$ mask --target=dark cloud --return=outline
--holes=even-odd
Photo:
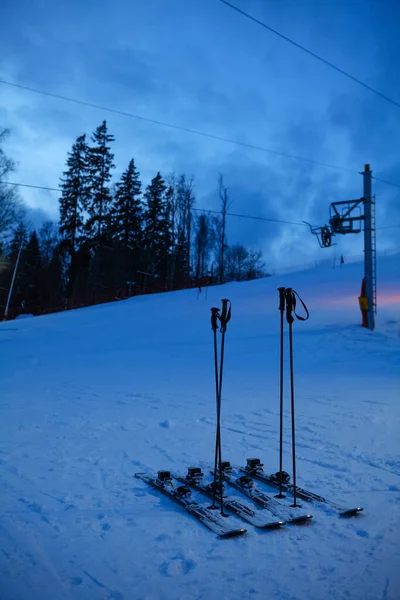
[[[54,217],[55,216],[40,208],[27,207],[24,221],[26,224],[29,230],[37,229],[36,230],[40,229],[42,225],[46,222],[51,221],[55,221]]]
[[[109,0],[93,5],[72,0],[68,3],[6,1],[0,10],[2,24],[0,42],[0,68],[3,78],[125,111],[335,165],[361,171],[365,162],[370,162],[376,175],[400,183],[400,162],[398,158],[399,110],[217,2],[204,1],[166,3],[160,0],[132,4],[125,0],[114,4]],[[173,171],[195,175],[198,206],[217,210],[219,205],[216,180],[221,171],[233,202],[231,211],[293,221],[307,220],[319,225],[328,221],[330,202],[362,196],[362,176],[292,160],[97,110],[0,86],[0,120],[13,131],[9,149],[19,165],[18,179],[28,183],[57,186],[67,153],[76,137],[85,131],[89,135],[105,117],[115,138],[116,178],[134,156],[145,186],[159,169],[165,175]],[[394,98],[400,99],[400,81],[395,67],[400,51],[395,15],[400,16],[399,3],[362,2],[351,1],[331,3],[301,2],[288,5],[257,0],[238,0],[238,5]],[[271,260],[286,262],[319,255],[320,249],[305,228],[231,218],[228,224],[229,241],[262,247]],[[387,225],[399,220],[399,191],[374,181],[377,196],[378,224]],[[36,223],[57,215],[57,194],[24,189],[23,196],[33,209],[32,218]],[[339,240],[343,248],[359,252],[361,236]],[[381,243],[399,244],[400,228],[387,230]]]

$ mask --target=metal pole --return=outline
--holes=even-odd
[[[363,174],[364,219],[364,272],[366,287],[366,295],[368,302],[367,318],[368,328],[373,330],[375,325],[374,321],[373,302],[373,258],[372,227],[372,199],[371,184],[372,172],[369,164],[365,164]]]
[[[15,265],[12,279],[9,291],[3,319],[4,321],[7,319],[9,306],[13,290],[15,280],[18,267],[21,254],[24,241],[24,236],[22,236],[21,242]]]

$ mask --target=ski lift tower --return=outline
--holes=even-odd
[[[321,248],[331,247],[332,243],[332,237],[338,234],[361,233],[361,222],[364,221],[364,278],[362,284],[362,292],[359,300],[361,309],[365,318],[365,324],[369,329],[373,330],[375,326],[374,317],[377,307],[376,262],[376,229],[375,202],[372,197],[372,172],[369,164],[365,164],[363,173],[363,197],[357,200],[340,201],[331,203],[329,224],[321,227],[314,227],[307,223],[310,227],[312,233],[317,236]]]
[[[369,329],[373,330],[375,326],[374,314],[376,314],[377,305],[376,300],[377,293],[376,282],[376,227],[375,202],[372,198],[371,184],[372,174],[369,163],[364,168],[363,176],[364,184],[364,264],[365,290],[367,301],[367,325]]]

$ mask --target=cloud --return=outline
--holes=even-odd
[[[40,208],[34,208],[28,207],[26,211],[24,222],[26,223],[28,230],[39,230],[44,223],[48,221],[54,221],[53,215],[44,210]]]
[[[0,122],[13,130],[8,152],[18,162],[17,180],[56,188],[64,168],[66,156],[77,136],[84,132],[89,135],[105,118],[116,139],[114,146],[117,179],[133,156],[145,187],[159,169],[165,175],[172,171],[195,175],[198,206],[218,210],[216,176],[222,171],[233,202],[232,211],[298,222],[304,219],[316,225],[328,222],[330,202],[362,196],[362,164],[370,161],[375,175],[400,182],[400,164],[397,158],[400,111],[217,2],[175,2],[173,11],[161,0],[132,5],[127,0],[114,4],[107,0],[93,7],[74,0],[65,5],[45,0],[37,6],[23,0],[18,4],[7,2],[9,26],[0,41],[0,71],[3,78],[94,103],[249,143],[352,169],[355,174],[333,170],[245,148],[102,111],[1,86]],[[292,4],[290,14],[284,6],[277,4],[272,15],[262,0],[237,3],[289,36],[396,98],[400,97],[400,85],[392,59],[400,53],[395,20],[389,20],[382,5],[365,1],[362,14],[351,4]],[[303,227],[229,218],[228,227],[229,242],[262,247],[271,262],[308,260],[321,252],[315,239]],[[375,181],[379,224],[400,223],[398,192]],[[38,222],[46,215],[57,218],[58,198],[57,193],[24,189],[22,193]],[[363,241],[360,236],[337,238],[345,252],[358,252]],[[388,230],[378,237],[380,246],[400,244],[400,228]]]

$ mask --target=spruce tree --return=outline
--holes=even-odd
[[[22,300],[21,304],[26,312],[36,314],[41,313],[42,297],[42,289],[41,285],[42,271],[42,262],[38,237],[36,231],[33,231],[31,235],[28,243],[22,253],[21,258],[21,267],[20,272],[23,277],[23,281],[21,287],[21,292]]]
[[[168,206],[165,195],[167,187],[159,171],[147,187],[145,195],[146,205],[144,216],[144,244],[147,251],[148,259],[148,264],[147,269],[154,275],[163,279],[167,277],[168,262],[171,244],[170,225]]]
[[[129,163],[128,167],[115,187],[113,211],[113,223],[112,227],[114,254],[114,285],[117,289],[117,295],[122,296],[127,293],[131,295],[132,283],[136,278],[136,272],[141,266],[141,252],[143,221],[143,207],[141,199],[141,182],[133,158]]]
[[[59,242],[58,235],[58,229],[56,225],[53,221],[46,221],[38,231],[38,236],[41,254],[42,262],[43,266],[49,265],[53,257],[55,249]]]
[[[63,272],[63,251],[59,244],[51,249],[50,261],[43,263],[42,268],[41,286],[42,290],[42,309],[47,311],[60,310],[65,307],[65,296]],[[42,250],[42,261],[43,259],[43,248]]]
[[[62,245],[72,256],[75,252],[83,234],[83,210],[87,207],[88,199],[88,169],[87,160],[88,148],[85,134],[78,137],[69,154],[67,160],[67,168],[61,181],[62,194],[60,200],[60,232],[62,239]]]
[[[117,241],[123,244],[125,248],[131,250],[135,249],[140,245],[142,236],[142,229],[143,209],[141,201],[141,183],[139,179],[139,172],[136,170],[134,161],[132,158],[125,172],[122,174],[120,182],[116,184],[116,190],[114,199],[113,228],[114,236]]]
[[[109,144],[114,141],[114,137],[108,133],[106,120],[95,131],[91,139],[94,145],[89,148],[88,155],[88,177],[90,192],[90,199],[88,205],[89,218],[86,224],[86,231],[88,237],[96,247],[110,235],[112,196],[110,190],[109,183],[111,179],[111,172],[114,167],[113,160],[115,156],[111,153]]]

